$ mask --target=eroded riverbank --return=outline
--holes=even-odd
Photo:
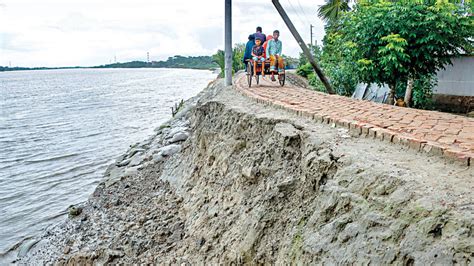
[[[473,197],[472,190],[473,170],[449,163],[437,157],[416,153],[406,148],[366,139],[351,137],[346,130],[329,127],[281,110],[257,104],[216,80],[196,98],[191,99],[175,118],[164,125],[148,140],[134,147],[109,168],[107,175],[84,205],[82,213],[49,230],[38,244],[19,263],[43,263],[54,262],[67,264],[90,263],[268,263],[285,264],[294,262],[309,263],[370,263],[469,264],[472,260]]]

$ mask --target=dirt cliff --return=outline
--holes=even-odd
[[[40,242],[17,263],[38,263],[55,262],[60,264],[103,263],[209,263],[238,264],[271,263],[279,264],[298,263],[416,264],[469,265],[474,261],[473,229],[474,223],[473,169],[449,163],[440,158],[417,153],[403,147],[367,139],[351,137],[346,130],[334,128],[267,106],[257,104],[217,81],[185,105],[176,118],[159,128],[155,136],[133,147],[108,170],[105,178],[84,206],[81,213],[48,230]]]

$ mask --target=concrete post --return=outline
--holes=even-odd
[[[231,10],[232,6],[232,1],[230,0],[225,0],[225,85],[228,86],[232,85],[232,14]]]

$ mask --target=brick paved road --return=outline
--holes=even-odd
[[[313,118],[320,122],[348,128],[352,134],[378,139],[384,141],[406,145],[415,150],[448,157],[467,165],[474,165],[474,119],[466,117],[433,111],[428,111],[392,106],[353,99],[336,95],[330,95],[290,85],[281,88],[276,82],[272,82],[267,78],[261,81],[260,85],[256,85],[254,80],[251,88],[248,87],[245,73],[236,78],[235,88],[245,95],[255,99],[259,102],[269,104],[295,112],[299,115]]]

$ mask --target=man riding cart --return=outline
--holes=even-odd
[[[276,82],[275,76],[276,72],[278,75],[278,79],[281,86],[285,85],[284,84],[285,78],[285,72],[283,59],[281,55],[282,53],[282,43],[279,39],[279,30],[274,30],[272,38],[268,38],[266,42],[262,46],[261,41],[257,41],[257,37],[255,40],[255,44],[252,49],[251,55],[251,59],[247,59],[247,66],[246,70],[249,87],[251,86],[252,76],[254,76],[256,80],[257,84],[259,84],[259,75],[265,76],[265,74],[271,74],[271,80]],[[263,46],[267,49],[263,49]]]

